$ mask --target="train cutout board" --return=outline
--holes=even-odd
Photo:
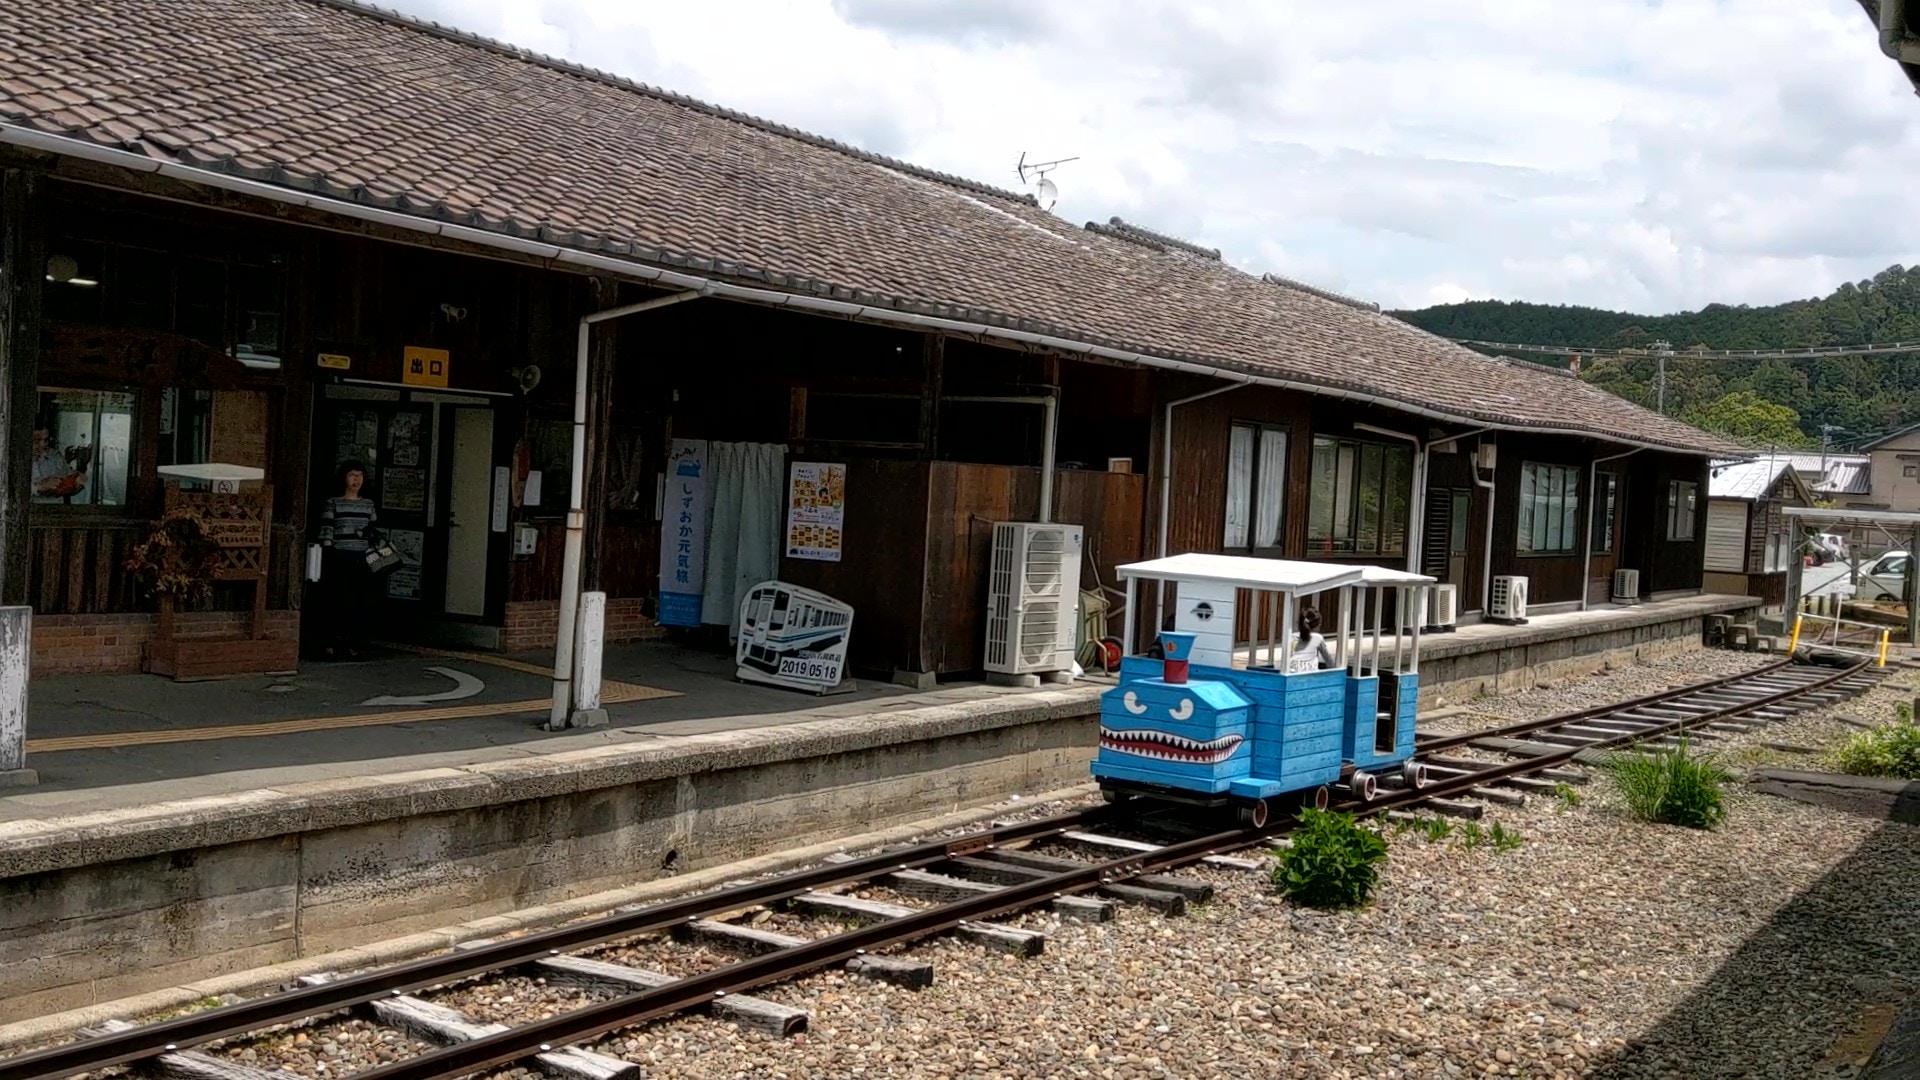
[[[764,582],[748,591],[742,602],[739,638],[736,648],[737,679],[817,693],[828,693],[841,686],[854,612],[850,606],[827,595],[775,580]]]
[[[1424,786],[1425,773],[1413,760],[1418,691],[1419,618],[1432,577],[1384,568],[1189,553],[1118,568],[1127,592],[1127,612],[1137,611],[1141,582],[1173,589],[1171,628],[1158,635],[1160,656],[1135,655],[1129,623],[1118,685],[1102,695],[1100,743],[1091,771],[1109,798],[1136,797],[1237,808],[1244,820],[1263,826],[1276,806],[1299,799],[1324,808],[1336,789],[1363,799],[1375,798],[1383,775],[1394,785]],[[1323,634],[1318,623],[1331,610],[1338,623]],[[1242,623],[1249,628],[1247,641],[1235,631]]]

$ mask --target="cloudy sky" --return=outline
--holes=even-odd
[[[1215,247],[1244,269],[1282,273],[1400,308],[1470,298],[1522,299],[1664,313],[1717,302],[1762,304],[1816,295],[1894,264],[1920,262],[1920,216],[1912,213],[1911,185],[1920,173],[1920,99],[1878,45],[1858,0],[1374,0],[734,0],[703,5],[649,0],[380,0],[384,5],[987,182],[1018,188],[1017,158],[1079,157],[1052,174],[1062,192],[1055,212],[1075,222],[1119,217]]]

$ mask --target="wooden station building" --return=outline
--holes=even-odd
[[[1496,576],[1526,575],[1534,611],[1609,602],[1617,569],[1638,571],[1642,598],[1701,590],[1708,461],[1738,448],[1547,368],[1475,354],[1350,299],[1229,266],[1217,252],[1122,222],[1070,224],[1020,194],[913,166],[687,98],[343,0],[46,0],[14,10],[0,36],[0,324],[6,471],[0,490],[0,601],[34,607],[35,674],[149,670],[162,640],[178,674],[277,670],[316,632],[305,558],[341,460],[367,462],[370,496],[407,562],[385,580],[379,634],[518,651],[554,644],[581,344],[587,401],[583,587],[607,593],[610,641],[658,635],[663,581],[682,559],[672,495],[676,446],[701,445],[716,501],[699,547],[708,622],[761,576],[821,590],[855,607],[854,669],[931,676],[979,671],[991,523],[1036,520],[1049,489],[1052,519],[1084,526],[1083,584],[1113,583],[1117,563],[1188,550],[1405,565],[1452,585],[1464,618],[1485,609]],[[167,613],[128,565],[168,508],[231,484],[220,582]],[[827,560],[779,548],[795,464],[844,465],[844,521]],[[670,296],[687,300],[586,326],[587,316]]]

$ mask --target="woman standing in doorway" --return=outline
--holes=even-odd
[[[367,647],[369,629],[373,619],[373,587],[376,581],[367,563],[367,554],[374,541],[377,521],[374,502],[361,494],[367,472],[361,462],[350,460],[338,467],[338,494],[326,501],[321,517],[320,540],[324,550],[321,580],[329,598],[332,616],[325,654],[332,658],[360,659]]]

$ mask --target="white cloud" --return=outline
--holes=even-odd
[[[1920,169],[1920,100],[1878,44],[1857,0],[1588,0],[1465,0],[1338,5],[1304,0],[1053,0],[749,0],[713,5],[634,4],[627,0],[386,0],[403,10],[989,183],[1015,186],[1018,154],[1081,159],[1057,169],[1061,215],[1077,222],[1118,216],[1216,248],[1249,271],[1271,270],[1396,306],[1491,297],[1669,312],[1714,302],[1762,304],[1819,294],[1915,256],[1920,230],[1908,186]]]

